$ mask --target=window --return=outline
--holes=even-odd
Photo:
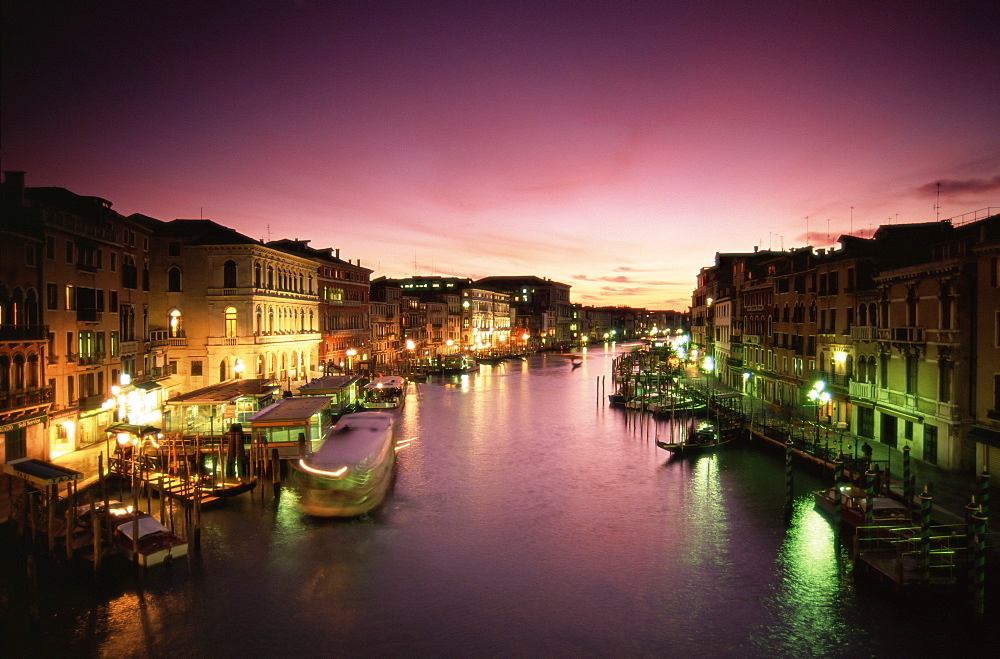
[[[171,267],[167,273],[167,292],[181,292],[181,270],[177,267]]]
[[[113,273],[117,271],[118,258],[118,254],[115,252],[110,252],[110,269]]]
[[[874,411],[872,408],[858,407],[858,432],[859,436],[871,439],[874,439]]]
[[[203,362],[199,360],[192,360],[191,363],[191,376],[202,376],[203,372]]]
[[[5,432],[5,458],[7,462],[27,457],[27,445],[26,438],[27,428],[14,428]]]
[[[46,308],[50,310],[58,310],[58,286],[53,283],[46,283]]]
[[[65,285],[65,310],[76,310],[76,292],[74,286],[70,285]]]
[[[170,338],[177,338],[183,336],[182,321],[181,311],[174,309],[168,313],[168,333]]]
[[[119,313],[118,295],[117,291],[111,290],[113,291],[109,291],[108,306],[108,311],[115,313]]]
[[[924,424],[923,451],[923,460],[932,464],[937,464],[938,452],[938,428],[930,424]]]
[[[235,261],[231,260],[227,260],[223,265],[223,280],[224,278],[223,286],[226,288],[235,288],[237,285],[237,267]]]
[[[117,357],[119,353],[119,333],[116,331],[110,331],[109,334],[109,339],[110,357]],[[117,377],[114,378],[114,380],[117,381]]]
[[[25,247],[25,265],[29,267],[36,267],[37,263],[37,246],[33,244],[26,244]]]
[[[907,394],[917,394],[917,382],[918,360],[917,355],[907,355],[905,364],[906,366],[906,386],[905,390]]]
[[[180,256],[181,252],[181,243],[177,241],[169,241],[168,244],[168,256]]]
[[[70,241],[66,241],[65,246],[65,259],[67,263],[74,263],[74,244]]]
[[[225,337],[230,338],[235,338],[237,335],[237,310],[233,307],[227,307],[225,310]]]
[[[46,258],[50,260],[55,260],[55,239],[51,236],[46,236],[45,241],[45,250]]]
[[[946,360],[939,361],[939,373],[938,400],[943,403],[950,403],[951,399],[952,380],[953,368],[953,362]]]

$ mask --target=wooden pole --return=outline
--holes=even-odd
[[[50,486],[46,486],[46,491],[49,501],[47,516],[47,548],[50,556],[54,554],[55,540],[54,534],[55,532],[55,509],[58,502],[58,495],[57,484]]]
[[[200,525],[201,503],[201,494],[200,490],[196,490],[193,497],[194,520],[193,541],[193,546],[196,551],[200,550],[200,544],[201,530]]]
[[[930,533],[932,502],[933,498],[930,494],[926,485],[923,492],[920,496],[921,504],[921,579],[923,584],[928,584],[930,580]]]
[[[93,493],[91,491],[90,498],[91,527],[93,542],[93,562],[95,574],[100,568],[101,562],[102,540],[101,536],[102,532],[100,520],[100,517],[94,508],[95,503]]]

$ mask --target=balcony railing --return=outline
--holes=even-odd
[[[895,327],[891,328],[878,328],[878,340],[896,343],[921,343],[925,342],[924,335],[925,328],[921,327]]]
[[[85,412],[99,409],[107,398],[101,394],[95,394],[88,396],[79,398],[79,405],[81,412]]]
[[[187,346],[187,337],[169,337],[166,342],[168,346]]]
[[[0,340],[11,341],[40,341],[47,340],[48,330],[48,326],[42,325],[4,325],[0,327]]]
[[[53,399],[54,390],[50,387],[46,387],[25,390],[25,391],[0,394],[0,411],[7,411],[39,406],[51,403]]]
[[[138,341],[121,341],[119,344],[119,354],[123,355],[134,354],[138,353]]]
[[[852,340],[867,341],[875,340],[877,327],[872,326],[855,326],[851,328],[851,336]]]
[[[851,381],[849,387],[849,393],[852,398],[862,398],[874,401],[876,398],[876,387],[875,383],[863,382],[857,382]]]

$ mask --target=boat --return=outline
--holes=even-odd
[[[369,383],[365,385],[362,391],[361,404],[364,409],[392,409],[402,407],[405,401],[406,379],[400,376],[379,376]]]
[[[709,422],[704,421],[681,442],[665,442],[657,439],[655,443],[660,448],[668,451],[676,455],[693,455],[715,451],[732,441],[733,437],[725,438],[720,436],[715,426]]]
[[[830,515],[835,515],[836,501],[839,496],[841,504],[841,520],[852,526],[910,526],[913,522],[912,512],[902,503],[887,497],[872,497],[872,520],[870,524],[866,521],[867,503],[867,493],[865,489],[852,484],[842,483],[841,484],[813,492],[816,507]]]
[[[320,447],[313,453],[291,463],[294,468],[293,484],[300,494],[300,508],[305,514],[327,517],[352,517],[364,514],[378,506],[384,499],[391,483],[394,471],[396,448],[393,439],[394,416],[384,412],[360,412],[345,415],[326,433]]]
[[[111,529],[112,542],[116,550],[130,561],[135,560],[141,566],[146,568],[171,562],[188,554],[188,542],[174,533],[153,516],[141,511],[134,511],[132,507],[112,499],[105,511],[103,504],[95,505],[95,511]],[[138,542],[133,541],[133,537],[138,537]]]
[[[466,373],[472,371],[478,370],[479,365],[476,359],[463,354],[447,355],[442,362],[442,371],[446,373]]]

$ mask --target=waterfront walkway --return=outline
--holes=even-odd
[[[903,446],[893,447],[873,439],[859,436],[845,429],[840,429],[778,412],[766,402],[698,374],[696,368],[691,368],[680,382],[686,388],[715,396],[740,392],[741,397],[731,399],[729,405],[735,404],[750,421],[754,431],[771,436],[791,436],[796,449],[813,456],[818,461],[828,464],[832,474],[831,456],[841,453],[848,463],[864,463],[865,444],[871,448],[871,460],[879,470],[890,469],[889,487],[897,498],[903,499]],[[918,497],[926,486],[933,499],[935,518],[948,523],[964,523],[966,519],[966,507],[972,495],[980,502],[981,484],[979,476],[951,473],[922,460],[912,451],[910,457],[910,473],[915,482],[914,496]],[[989,493],[992,511],[996,511],[1000,505],[1000,488],[995,478],[991,478]],[[1000,544],[1000,533],[991,533],[993,544]]]

